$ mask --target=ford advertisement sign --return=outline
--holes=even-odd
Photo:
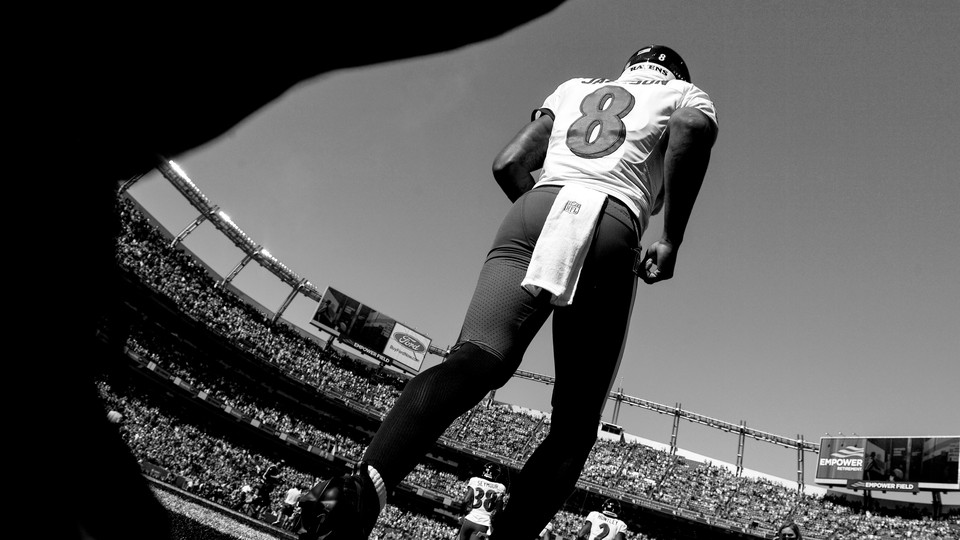
[[[329,286],[325,291],[311,320],[311,324],[337,337],[344,343],[381,362],[395,365],[407,371],[417,373],[421,368],[431,342],[430,338],[361,302]]]

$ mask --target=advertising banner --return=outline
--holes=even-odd
[[[419,372],[430,345],[432,339],[415,330],[335,289],[328,287],[325,291],[311,320],[311,324],[337,337],[343,342],[384,363],[397,364],[408,371]]]
[[[821,441],[816,478],[816,483],[843,486],[853,489],[876,489],[890,491],[915,491],[922,489],[960,491],[960,478],[958,474],[958,460],[960,456],[960,436],[922,437],[822,437]]]
[[[397,321],[383,351],[385,355],[412,368],[416,371],[419,371],[426,356],[431,339],[398,322]]]
[[[915,482],[883,481],[853,480],[848,480],[846,486],[848,489],[861,490],[871,490],[894,491],[914,492],[919,490],[919,483]]]

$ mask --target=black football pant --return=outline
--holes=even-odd
[[[520,286],[540,231],[559,187],[541,187],[524,194],[513,206],[503,222],[485,262],[458,341],[446,360],[416,376],[406,387],[366,451],[364,459],[380,472],[389,490],[400,483],[452,422],[478,403],[489,391],[504,386],[519,366],[525,350],[552,312],[556,384],[553,392],[550,431],[510,487],[510,502],[496,519],[492,533],[496,540],[535,538],[571,494],[596,437],[602,409],[619,366],[634,299],[637,280],[632,269],[639,233],[628,209],[618,201],[608,197],[571,306],[555,307],[549,303],[549,292],[535,298]]]

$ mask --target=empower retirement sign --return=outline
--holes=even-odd
[[[848,487],[852,489],[876,489],[896,491],[916,491],[920,489],[952,491],[960,491],[960,478],[958,474],[958,462],[960,458],[960,436],[858,437],[822,437],[817,465],[816,482],[820,484]]]

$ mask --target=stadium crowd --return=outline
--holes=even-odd
[[[747,527],[756,524],[770,530],[786,520],[796,520],[808,538],[846,539],[890,536],[900,538],[957,538],[960,521],[956,513],[936,522],[913,506],[870,511],[844,499],[809,496],[767,480],[738,476],[728,469],[707,463],[688,463],[672,454],[639,444],[600,439],[594,447],[580,480],[633,497]],[[356,409],[382,419],[408,380],[406,376],[367,366],[321,344],[281,321],[274,323],[256,307],[216,282],[201,262],[171,245],[170,240],[147,220],[127,198],[120,197],[124,229],[117,246],[118,262],[146,285],[176,302],[185,317],[192,318],[247,352],[280,367],[288,376],[314,386],[318,392],[348,400]],[[199,434],[197,427],[174,422],[143,401],[104,391],[110,406],[123,408],[125,436],[138,457],[188,480],[187,489],[233,508],[244,485],[254,481],[265,460],[216,437]],[[212,377],[161,334],[144,327],[131,329],[128,349],[162,366],[165,370],[247,415],[313,445],[356,460],[366,444],[328,426],[319,426],[261,395],[240,390],[232,382]],[[453,423],[441,439],[496,456],[518,468],[549,429],[549,415],[537,414],[494,402],[485,402]],[[420,465],[407,482],[458,499],[463,480],[450,473]],[[390,513],[397,522],[378,529],[379,538],[398,538],[414,529],[435,531],[443,538],[450,526],[422,524],[419,517]],[[311,484],[312,476],[285,468],[282,486],[270,495],[276,505],[289,485]],[[557,533],[573,537],[584,516],[557,514]]]
[[[287,489],[292,486],[304,488],[314,485],[318,478],[306,472],[281,463],[279,480],[260,505],[257,496],[266,470],[273,462],[268,456],[246,449],[175,412],[164,410],[163,399],[132,386],[114,389],[109,383],[101,382],[100,389],[106,406],[120,414],[123,420],[118,424],[123,436],[147,473],[161,480],[172,481],[184,490],[231,509],[244,512],[254,517],[275,519]],[[378,527],[382,532],[381,538],[407,538],[415,530],[419,539],[450,539],[455,532],[454,528],[437,520],[403,511],[391,506],[391,510],[382,516]],[[424,473],[424,477],[438,476]]]

